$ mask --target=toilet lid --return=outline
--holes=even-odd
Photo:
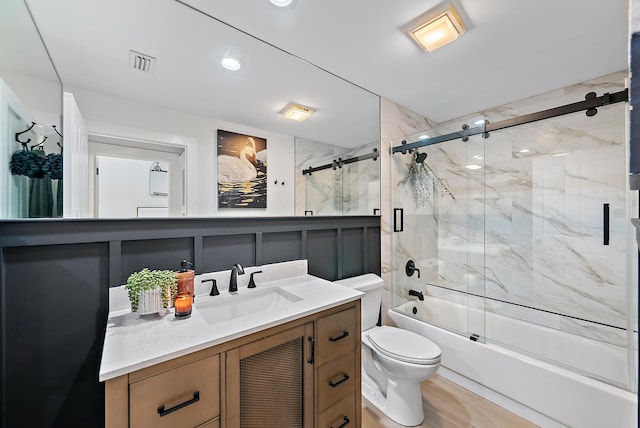
[[[440,362],[441,353],[441,349],[435,344],[426,338],[416,333],[398,328],[385,326],[375,329],[367,334],[370,342],[378,351],[392,358],[405,362],[424,365],[434,364]]]

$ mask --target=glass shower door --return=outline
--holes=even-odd
[[[398,152],[392,156],[392,204],[395,216],[392,235],[392,277],[393,285],[392,308],[408,315],[476,340],[484,341],[484,142],[482,130],[485,118],[474,118],[464,128],[462,123],[430,130],[425,133],[410,135],[403,138],[409,145],[425,135],[424,142],[436,141],[404,155]],[[421,273],[408,276],[407,264],[411,260]],[[469,133],[466,138],[458,134],[461,130]],[[402,141],[392,141],[393,146],[399,146]]]

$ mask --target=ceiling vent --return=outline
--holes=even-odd
[[[153,73],[155,68],[156,60],[154,57],[131,50],[130,49],[129,56],[129,66],[135,70],[137,70],[148,73]]]

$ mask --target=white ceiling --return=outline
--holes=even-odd
[[[377,123],[378,102],[374,94],[384,96],[435,121],[440,122],[627,68],[627,0],[453,0],[468,30],[458,41],[432,53],[421,52],[403,30],[407,23],[442,2],[431,0],[297,0],[288,8],[277,8],[265,0],[184,0],[184,4],[171,0],[27,0],[65,86],[86,88],[143,102],[339,145],[356,146],[379,139]],[[291,100],[316,108],[318,113],[304,123],[293,123],[278,116],[278,111]],[[127,68],[129,48],[158,57],[157,69],[151,77]],[[228,53],[238,56],[245,67],[235,74],[219,68],[219,60]],[[211,17],[244,31],[247,35],[228,28]],[[280,49],[265,47],[247,33]],[[336,75],[361,87],[347,84]],[[302,61],[283,53],[290,53],[306,61]]]
[[[290,8],[273,7],[267,0],[184,0],[189,4],[369,90],[394,101],[437,122],[441,122],[624,69],[627,65],[628,24],[626,0],[467,0],[451,1],[460,13],[468,31],[455,42],[431,53],[422,52],[406,34],[403,27],[418,16],[443,3],[439,0],[407,0],[395,1],[373,0],[295,0]]]

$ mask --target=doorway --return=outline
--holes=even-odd
[[[185,166],[185,147],[170,146],[160,143],[94,135],[89,135],[89,152],[90,168],[94,171],[91,184],[93,205],[93,216],[99,218],[165,217],[186,215],[184,172]]]

